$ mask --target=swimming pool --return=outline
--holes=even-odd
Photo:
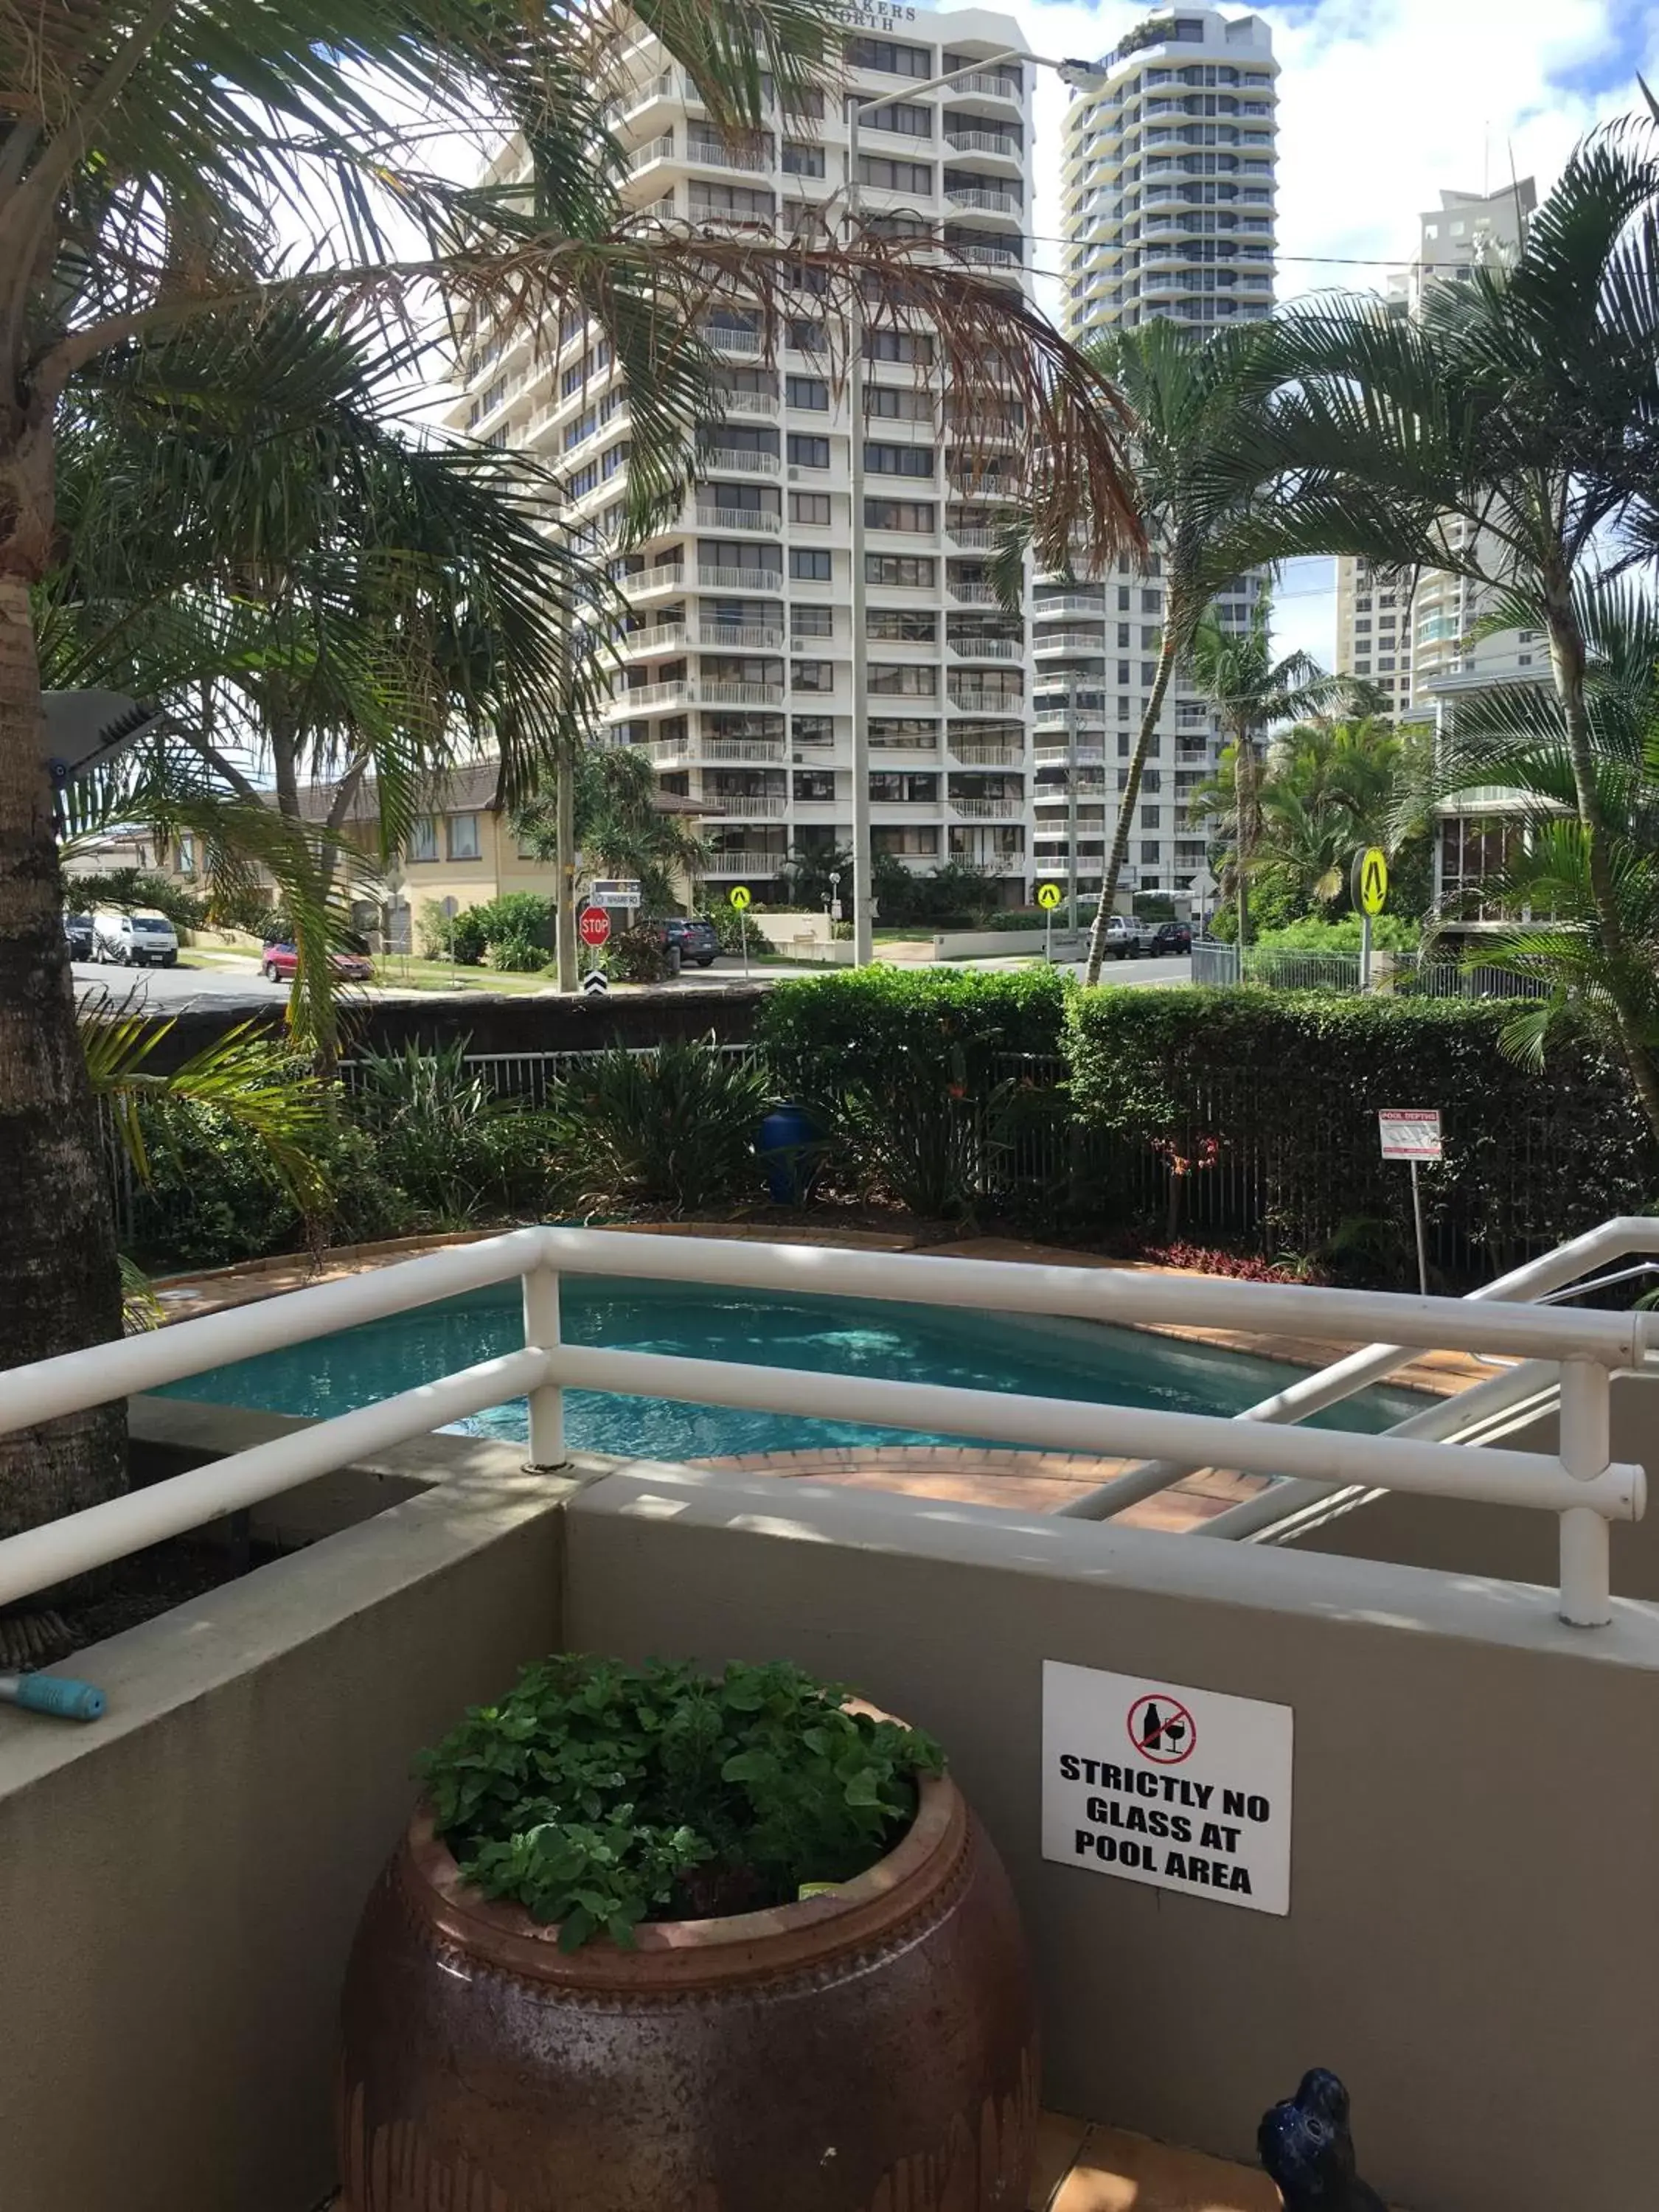
[[[1153,1408],[1232,1414],[1296,1379],[1304,1370],[1281,1363],[1091,1322],[799,1295],[772,1298],[749,1291],[565,1275],[562,1282],[562,1333],[571,1343]],[[161,1395],[315,1418],[334,1416],[523,1346],[522,1314],[517,1285],[493,1287],[168,1384]],[[963,1442],[913,1431],[572,1390],[565,1394],[566,1437],[579,1449],[674,1461],[832,1447]],[[1374,1388],[1316,1418],[1318,1425],[1376,1431],[1423,1407],[1418,1393]],[[455,1425],[460,1431],[520,1443],[527,1437],[527,1407],[521,1398]]]

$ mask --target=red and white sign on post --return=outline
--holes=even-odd
[[[1378,1111],[1382,1158],[1405,1160],[1409,1164],[1420,1294],[1428,1296],[1425,1234],[1418,1170],[1420,1162],[1440,1163],[1443,1158],[1441,1118],[1438,1109],[1384,1109]]]
[[[578,922],[579,934],[585,944],[594,948],[605,946],[612,933],[610,914],[602,907],[590,905],[583,909]]]
[[[1439,1162],[1443,1158],[1439,1109],[1380,1109],[1379,1113],[1382,1152],[1383,1158]]]

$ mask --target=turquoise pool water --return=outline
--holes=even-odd
[[[886,1302],[858,1303],[805,1295],[781,1298],[709,1288],[566,1278],[562,1285],[562,1334],[574,1343],[1140,1407],[1232,1414],[1294,1379],[1303,1370],[1272,1361],[1085,1322],[1018,1317]],[[167,1385],[164,1395],[311,1417],[331,1417],[522,1346],[522,1320],[516,1285],[494,1288]],[[672,1460],[824,1446],[963,1442],[904,1430],[574,1391],[566,1394],[567,1437],[577,1449]],[[1420,1408],[1425,1401],[1413,1392],[1379,1387],[1317,1417],[1322,1425],[1376,1431]],[[527,1435],[527,1407],[521,1398],[456,1425],[465,1431],[522,1442]]]

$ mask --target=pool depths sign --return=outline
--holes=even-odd
[[[1155,1680],[1045,1661],[1043,1671],[1042,1854],[1049,1860],[1198,1898],[1280,1916],[1289,1913],[1294,1713],[1290,1707]]]

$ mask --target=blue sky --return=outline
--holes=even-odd
[[[1659,0],[1268,0],[1253,10],[1270,21],[1280,67],[1279,299],[1331,285],[1382,288],[1390,265],[1402,264],[1414,250],[1419,212],[1435,204],[1441,188],[1498,189],[1510,175],[1535,176],[1541,195],[1583,131],[1636,104],[1638,70],[1659,92]],[[1087,7],[1069,0],[1001,0],[1039,53],[1096,57],[1152,9],[1114,0]],[[1036,98],[1037,266],[1057,267],[1059,132],[1066,97],[1048,72],[1039,72]],[[1334,605],[1322,564],[1301,564],[1284,580],[1278,623],[1285,640],[1329,660],[1334,644]],[[1253,11],[1220,1],[1226,15]]]

